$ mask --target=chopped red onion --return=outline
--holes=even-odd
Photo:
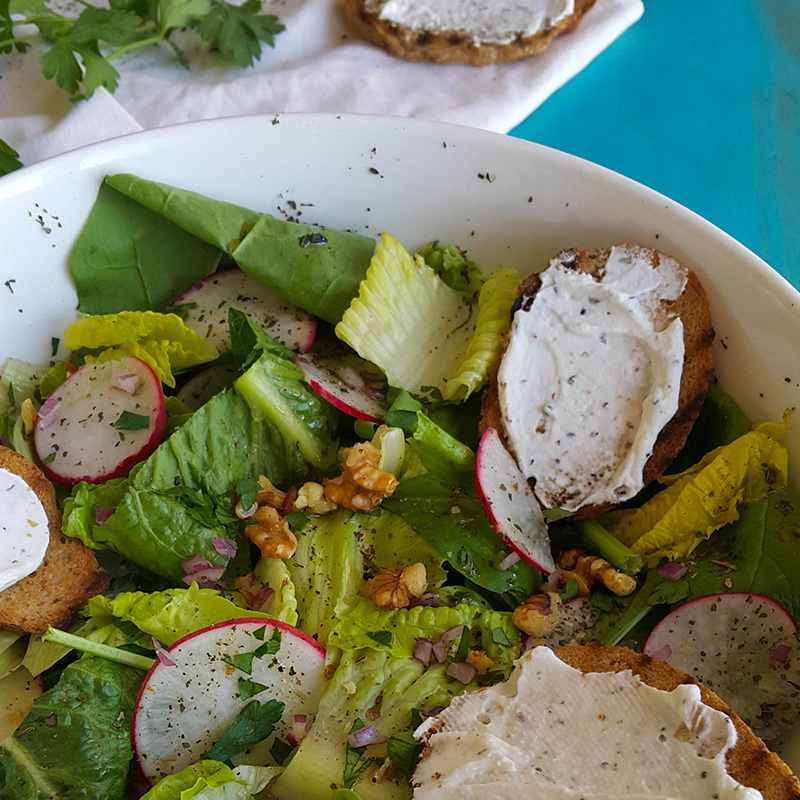
[[[119,375],[115,376],[112,381],[112,386],[128,394],[133,395],[139,387],[140,383],[140,377],[132,372],[131,374]]]
[[[294,503],[298,496],[298,491],[296,487],[290,487],[286,492],[280,510],[281,515],[285,516],[291,512]]]
[[[438,663],[444,663],[447,655],[447,648],[445,643],[440,640],[432,646],[432,654]]]
[[[156,638],[152,638],[153,645],[158,661],[166,667],[173,667],[177,665],[169,655],[167,651]]]
[[[409,604],[409,607],[423,606],[432,607],[438,607],[440,599],[438,594],[432,593],[426,593]]]
[[[430,664],[430,660],[432,655],[434,646],[431,641],[423,638],[416,638],[412,654],[414,658],[426,667]]]
[[[542,592],[558,592],[560,587],[560,577],[557,569],[548,576],[546,581],[540,587]]]
[[[463,662],[452,662],[447,669],[447,675],[465,685],[471,683],[477,675],[478,670],[474,665]]]
[[[351,746],[356,747],[361,747],[373,744],[378,737],[376,728],[371,725],[360,729],[351,733],[348,740]]]
[[[688,567],[684,564],[676,562],[667,562],[658,569],[658,574],[665,579],[671,581],[676,581],[682,578],[688,570]]]
[[[237,544],[229,538],[225,537],[214,537],[212,540],[213,547],[219,554],[233,558],[237,552]]]
[[[264,586],[258,592],[249,604],[251,610],[262,612],[270,604],[274,597],[275,591],[272,587]]]
[[[504,571],[509,569],[521,560],[520,556],[517,552],[513,551],[500,562],[499,567],[500,571]]]
[[[422,720],[425,720],[440,713],[445,708],[441,706],[437,706],[427,711],[421,710],[419,711],[419,715]]]
[[[219,590],[223,588],[219,582],[225,568],[221,566],[210,566],[206,569],[203,569],[183,576],[183,581],[189,586],[192,582],[197,583],[200,588],[212,589]]]
[[[771,660],[780,664],[786,664],[793,649],[788,645],[784,644],[780,644],[773,649],[771,655]]]
[[[442,633],[439,639],[440,642],[446,645],[458,638],[463,634],[464,625],[461,624]]]
[[[523,638],[522,644],[522,648],[521,650],[523,654],[535,646],[536,639],[532,636],[528,635]]]
[[[183,576],[188,576],[212,567],[211,563],[203,556],[199,554],[189,557],[181,562],[182,572]]]
[[[293,746],[297,746],[305,738],[307,721],[307,715],[303,714],[294,715],[292,726],[287,736],[287,741]]]
[[[97,505],[95,508],[95,522],[99,525],[104,523],[114,514],[116,509],[114,507],[103,505]]]
[[[667,643],[656,651],[651,654],[651,659],[659,661],[666,661],[672,655],[672,651],[671,647]]]

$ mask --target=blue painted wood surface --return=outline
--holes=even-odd
[[[754,251],[800,288],[800,0],[645,0],[645,15],[590,66],[558,92],[510,134],[544,144],[599,163],[655,189],[699,213]]]

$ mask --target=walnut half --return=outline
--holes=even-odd
[[[340,455],[342,473],[338,478],[325,480],[325,498],[330,502],[353,511],[365,512],[373,510],[379,506],[384,499],[392,494],[399,483],[394,475],[379,468],[380,453],[370,442],[363,442],[342,450]]]
[[[360,593],[368,598],[376,607],[396,609],[408,607],[412,601],[422,596],[427,588],[427,576],[425,567],[421,562],[402,569],[386,569],[364,584]]]
[[[559,569],[561,577],[565,580],[574,579],[578,585],[578,594],[582,597],[586,597],[595,583],[599,582],[617,596],[626,596],[632,593],[637,587],[636,579],[616,569],[606,560],[595,556],[585,555],[579,550],[575,549],[564,552],[559,560]]]
[[[283,559],[290,558],[296,551],[298,540],[283,517],[281,517],[277,510],[269,506],[263,506],[258,509],[252,517],[255,524],[248,525],[245,529],[245,534],[259,549],[263,557],[268,558]]]
[[[519,629],[525,633],[536,638],[541,638],[554,629],[559,620],[559,612],[561,604],[560,596],[554,592],[534,594],[524,603],[516,608],[512,615],[512,622]]]

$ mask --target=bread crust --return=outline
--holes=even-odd
[[[381,47],[392,56],[415,62],[429,61],[440,64],[462,64],[474,66],[485,66],[510,62],[531,57],[546,50],[556,37],[575,29],[585,14],[594,4],[595,0],[576,0],[574,12],[547,29],[529,36],[520,36],[510,43],[475,43],[472,38],[459,31],[428,30],[420,31],[379,19],[379,5],[369,0],[342,0],[346,15],[353,29],[368,41]],[[377,5],[377,10],[370,10]]]
[[[662,303],[663,311],[673,317],[680,317],[683,324],[684,357],[677,411],[658,435],[653,451],[643,470],[644,487],[661,476],[683,447],[704,401],[713,372],[713,357],[712,348],[714,333],[706,294],[697,276],[692,271],[687,271],[686,285],[682,294],[674,301]],[[571,266],[578,271],[597,276],[602,273],[612,248],[607,248],[591,251],[576,248],[563,251],[555,257],[563,262],[568,260]],[[497,428],[508,445],[504,431],[498,393],[497,380],[498,367],[492,371],[482,398],[481,434],[490,427]],[[539,274],[532,274],[518,288],[518,299],[512,310],[512,314],[521,308],[528,299],[534,297],[541,285]],[[575,518],[586,518],[613,508],[615,504],[584,506],[575,513]],[[654,269],[658,266],[661,254],[657,251],[626,243],[618,247],[631,248],[647,255]],[[510,337],[510,329],[504,337],[501,354],[505,353]]]
[[[16,474],[30,486],[44,507],[49,523],[50,540],[42,564],[32,573],[0,593],[0,625],[22,632],[43,633],[50,626],[61,628],[67,627],[74,622],[79,611],[91,597],[106,591],[109,581],[108,575],[98,565],[94,553],[79,540],[64,535],[61,526],[61,515],[57,505],[53,486],[37,466],[12,450],[0,446],[0,467]]]
[[[671,691],[685,683],[699,686],[702,700],[708,706],[724,713],[730,717],[737,731],[737,741],[726,755],[727,772],[738,782],[761,792],[764,800],[800,800],[800,783],[786,764],[761,741],[739,717],[713,692],[685,673],[665,663],[621,646],[608,647],[594,642],[585,645],[573,644],[554,648],[554,653],[568,665],[585,673],[619,672],[629,670],[649,686],[665,691]],[[430,748],[427,739],[443,727],[434,719],[424,738],[423,759]]]

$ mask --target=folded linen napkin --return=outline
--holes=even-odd
[[[263,11],[276,14],[287,29],[276,38],[275,50],[265,48],[259,63],[248,69],[221,67],[198,40],[187,38],[181,43],[191,58],[188,70],[176,63],[169,47],[163,46],[134,52],[116,62],[123,78],[114,96],[100,89],[91,100],[71,105],[63,92],[42,78],[36,53],[0,56],[0,137],[19,150],[25,164],[86,144],[137,130],[187,121],[244,114],[311,111],[386,114],[452,122],[506,133],[606,48],[644,13],[641,0],[598,0],[574,32],[558,38],[546,52],[529,60],[481,68],[412,63],[396,59],[350,33],[338,0],[263,0]]]

